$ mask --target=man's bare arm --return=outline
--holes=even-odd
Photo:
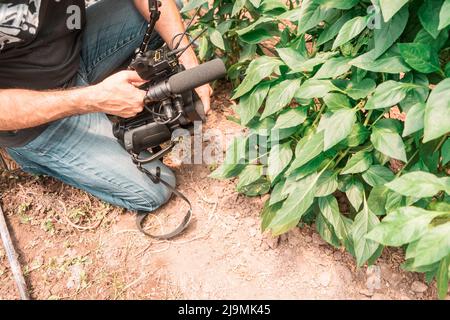
[[[142,81],[134,71],[122,71],[108,78],[99,84],[90,87],[56,91],[37,91],[17,89],[0,89],[0,131],[10,131],[34,127],[66,117],[74,115],[98,112],[102,112],[127,118],[131,117],[142,111],[145,92],[136,88]]]

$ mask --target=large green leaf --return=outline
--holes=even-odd
[[[438,295],[440,299],[445,299],[446,296],[448,292],[449,284],[449,278],[450,256],[449,254],[446,258],[442,259],[439,265],[439,268],[436,276],[438,291]]]
[[[234,3],[231,16],[233,17],[237,15],[245,6],[246,2],[246,0],[236,0]]]
[[[297,73],[298,72],[306,73],[311,72],[313,71],[315,67],[326,62],[327,60],[336,55],[336,52],[326,52],[324,53],[319,53],[317,54],[312,58],[305,60],[300,60],[294,65],[292,67],[293,72]]]
[[[295,154],[295,161],[291,164],[290,171],[294,170],[303,166],[323,152],[324,144],[324,133],[322,130],[321,132],[313,133],[305,137],[300,140],[296,147]]]
[[[390,0],[379,0],[379,4],[380,4],[384,19],[385,22],[388,22],[405,4],[409,1],[407,0],[394,0],[396,1]]]
[[[348,97],[345,95],[341,93],[329,93],[323,98],[326,105],[331,112],[335,112],[341,109],[344,109],[351,108],[351,104]]]
[[[394,125],[391,124],[396,120],[389,119],[385,119],[380,121],[375,125],[373,127],[373,131],[371,137],[371,141],[376,149],[387,156],[405,162],[407,161],[405,146],[402,139]]]
[[[269,91],[270,87],[270,83],[266,82],[258,85],[249,93],[244,96],[240,99],[239,105],[236,110],[240,117],[242,125],[246,125],[257,115],[258,111],[262,105]]]
[[[338,203],[335,197],[330,195],[330,196],[319,198],[319,206],[321,213],[326,220],[331,224],[339,240],[343,242],[347,240],[349,231],[343,217],[340,213]]]
[[[408,173],[385,185],[390,189],[396,192],[405,196],[415,197],[420,198],[432,197],[441,191],[445,191],[450,192],[450,180],[446,178],[439,178],[432,174],[425,172],[418,171],[414,172]]]
[[[263,119],[279,111],[290,103],[297,91],[300,87],[300,80],[285,80],[273,86],[272,86],[269,92],[265,106],[264,111],[261,117]]]
[[[431,94],[428,100],[425,111],[425,118],[424,125],[425,129],[424,136],[424,143],[438,138],[450,132],[450,78],[447,78],[438,84]]]
[[[374,31],[374,40],[375,42],[373,51],[366,54],[369,55],[375,60],[388,50],[400,37],[405,29],[407,25],[409,16],[409,11],[407,7],[405,7],[397,13],[392,19],[387,22],[381,21],[380,27],[376,27]],[[393,3],[401,1],[389,1]]]
[[[325,29],[322,32],[317,40],[317,45],[319,46],[333,39],[339,32],[345,23],[350,20],[352,16],[351,12],[345,12],[337,21],[331,24]]]
[[[355,254],[357,261],[358,268],[360,267],[376,253],[380,246],[378,243],[372,240],[365,237],[367,233],[371,232],[376,226],[380,223],[378,219],[369,209],[365,200],[364,202],[364,206],[362,211],[356,216],[351,228],[351,237],[353,241]]]
[[[377,185],[372,188],[372,189],[368,198],[367,202],[370,209],[375,215],[380,216],[384,216],[386,213],[386,206],[388,198],[388,196],[391,191],[383,185]]]
[[[344,143],[350,147],[357,147],[363,144],[364,144],[369,137],[370,136],[370,132],[363,124],[356,122],[353,126],[350,135],[345,139]]]
[[[322,8],[333,8],[337,9],[346,10],[353,8],[354,6],[360,2],[360,0],[315,0],[315,2],[320,4]]]
[[[333,44],[333,50],[355,38],[357,36],[367,27],[368,20],[367,17],[361,17],[359,16],[347,21],[339,32]]]
[[[291,161],[293,156],[293,152],[290,145],[290,141],[281,145],[276,145],[271,149],[268,161],[268,175],[272,183],[278,177],[289,164]]]
[[[417,267],[423,266],[430,265],[438,261],[447,256],[450,252],[450,222],[437,226],[429,230],[419,241],[416,247],[415,252],[414,266]]]
[[[352,58],[336,57],[338,58],[333,58],[325,62],[319,70],[314,76],[313,78],[318,79],[324,79],[335,78],[345,73],[350,70],[351,66],[349,63],[351,59]]]
[[[240,29],[236,31],[242,41],[248,43],[253,44],[257,44],[263,41],[273,37],[277,32],[279,32],[277,24],[273,17],[265,16],[260,18],[256,21],[244,28]]]
[[[355,110],[351,109],[344,109],[336,111],[331,117],[325,119],[320,126],[324,128],[324,152],[330,149],[348,137],[352,130],[353,126],[356,120],[356,115]]]
[[[373,187],[380,185],[383,185],[391,181],[395,178],[395,176],[392,171],[385,167],[380,165],[372,165],[362,176],[363,178],[366,183]]]
[[[398,44],[399,49],[402,56],[406,63],[414,69],[420,72],[428,74],[429,73],[435,72],[440,70],[439,59],[437,52],[433,50],[430,46],[420,43],[408,43],[404,44]]]
[[[249,140],[239,137],[235,137],[232,142],[228,148],[225,159],[223,164],[210,175],[211,178],[220,179],[228,179],[239,175],[246,166],[245,161],[246,154],[247,148],[247,141]]]
[[[292,70],[297,70],[297,66],[301,63],[305,62],[307,59],[303,56],[301,52],[295,49],[295,48],[290,47],[288,48],[277,48],[276,50],[278,54],[280,57],[288,67]]]
[[[277,15],[283,13],[287,10],[287,6],[284,3],[277,0],[262,0],[261,3],[260,9],[261,9],[263,13]]]
[[[249,165],[240,173],[239,177],[239,181],[237,185],[237,189],[240,193],[242,189],[247,186],[259,180],[263,175],[263,166],[261,165]]]
[[[196,9],[201,6],[208,3],[208,0],[190,0],[189,2],[185,4],[181,10],[182,13],[190,11],[194,9]]]
[[[225,50],[225,45],[223,37],[221,33],[216,29],[210,28],[209,30],[209,34],[210,40],[216,47],[220,49]]]
[[[261,213],[261,228],[262,232],[265,232],[276,214],[277,211],[281,206],[280,202],[275,205],[270,205],[268,200],[266,202],[263,209]]]
[[[242,187],[250,184],[260,179],[263,175],[263,166],[261,165],[249,165],[240,173],[239,177],[239,181],[237,185],[238,189]]]
[[[336,234],[333,227],[326,220],[320,212],[317,214],[315,223],[317,231],[324,241],[325,241],[337,249],[341,246],[339,239]]]
[[[302,34],[317,26],[322,20],[326,17],[328,9],[321,8],[319,3],[314,0],[304,0],[299,11],[298,18],[298,31],[297,29],[298,34]]]
[[[345,187],[344,192],[345,192],[350,203],[356,211],[359,211],[363,202],[364,197],[365,193],[364,192],[364,188],[363,184],[359,181],[353,178],[352,177]]]
[[[376,84],[374,80],[370,78],[366,78],[361,81],[354,83],[353,81],[349,82],[349,83],[344,90],[346,94],[352,98],[352,99],[357,100],[364,98],[365,98],[369,95],[375,90],[376,86]]]
[[[309,79],[303,83],[297,91],[294,97],[303,98],[301,99],[321,98],[328,94],[329,92],[334,91],[338,91],[338,88],[329,80],[323,80]]]
[[[425,30],[436,39],[440,32],[438,29],[440,21],[437,18],[440,14],[443,3],[443,0],[426,0],[419,9],[418,13],[420,21]]]
[[[423,129],[424,127],[425,104],[423,103],[418,103],[414,105],[413,105],[410,110],[408,110],[405,122],[405,127],[403,133],[403,138]]]
[[[385,245],[394,246],[400,246],[417,240],[427,233],[431,221],[437,217],[444,214],[441,212],[428,211],[417,207],[402,207],[388,214],[379,225],[367,234],[367,238],[371,239]]]
[[[399,55],[390,55],[392,56],[381,57],[376,60],[371,59],[371,57],[367,56],[364,58],[357,58],[351,61],[350,64],[364,70],[375,72],[388,73],[396,74],[409,72],[411,70],[409,66],[404,62],[403,58]]]
[[[372,164],[373,161],[372,156],[369,152],[364,151],[360,151],[355,154],[350,158],[340,174],[342,175],[347,174],[355,174],[364,172],[368,170]]]
[[[264,79],[269,76],[273,73],[279,71],[279,67],[283,64],[281,60],[271,57],[263,56],[251,62],[247,70],[245,79],[237,89],[235,95],[234,93],[233,99],[236,99],[251,91],[254,87]]]
[[[285,201],[282,206],[277,212],[270,224],[269,227],[274,235],[279,235],[288,231],[299,223],[301,218],[311,206],[313,203],[316,184],[320,176],[321,175],[316,173],[305,178],[297,182],[294,190]]]
[[[271,130],[275,130],[278,129],[278,130],[290,128],[298,126],[302,124],[306,120],[307,116],[307,109],[302,107],[299,107],[301,108],[290,109],[283,113],[279,115],[279,116],[273,129]]]
[[[443,145],[441,150],[442,156],[442,164],[445,165],[450,162],[450,138],[447,138],[446,142]]]
[[[403,100],[406,96],[409,91],[415,88],[418,88],[418,85],[410,83],[398,82],[391,80],[384,82],[378,86],[374,94],[368,101],[366,105],[366,109],[370,110],[375,109],[379,109],[391,107],[397,104]]]
[[[315,193],[315,197],[325,197],[330,195],[334,193],[338,188],[337,174],[336,174],[330,170],[326,170],[319,179],[317,183],[317,189]]]
[[[445,0],[440,12],[439,19],[439,23],[438,30],[442,30],[445,28],[449,25],[450,25],[450,0]]]

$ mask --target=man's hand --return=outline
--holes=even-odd
[[[211,86],[208,84],[195,89],[200,98],[204,106],[204,110],[206,115],[208,115],[211,109],[211,96],[213,91]]]
[[[121,71],[109,77],[99,84],[92,87],[93,89],[92,94],[96,95],[94,98],[96,101],[96,109],[107,114],[114,115],[124,118],[130,118],[143,111],[144,103],[144,99],[146,92],[137,88],[139,86],[146,82],[134,71]]]
[[[202,86],[195,89],[201,100],[204,106],[204,110],[206,115],[208,115],[211,109],[211,96],[213,92],[212,87],[208,84]],[[185,52],[180,58],[180,62],[183,64],[186,69],[190,69],[195,67],[199,65],[197,58],[193,50],[191,48]]]

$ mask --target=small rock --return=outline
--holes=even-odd
[[[258,234],[258,230],[254,228],[251,228],[249,231],[249,233],[251,237],[254,237]]]
[[[425,293],[423,292],[427,291],[428,287],[427,285],[419,281],[414,281],[411,286],[411,290],[416,293]]]
[[[374,294],[373,290],[363,289],[364,290],[360,290],[359,293],[363,295],[368,297],[372,297]]]
[[[283,242],[287,242],[288,240],[288,235],[286,234],[282,234],[280,237],[280,241]]]
[[[335,252],[334,252],[333,256],[334,260],[338,261],[342,260],[342,256],[341,252],[337,251]]]
[[[331,273],[329,272],[323,272],[319,275],[318,280],[319,284],[324,287],[328,287],[331,281]]]
[[[266,234],[266,235],[263,240],[263,244],[264,243],[269,246],[268,247],[272,249],[276,249],[278,246],[280,241],[280,237],[274,237],[270,234]]]
[[[311,236],[307,235],[306,237],[305,235],[304,241],[307,243],[311,243],[313,240]]]
[[[378,266],[370,266],[367,268],[366,275],[367,276],[366,283],[367,289],[372,290],[370,291],[382,289],[381,288],[381,268]]]
[[[339,276],[345,283],[349,283],[353,281],[353,274],[348,267],[341,265],[337,265],[336,268],[336,272]]]

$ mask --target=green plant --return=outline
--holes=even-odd
[[[194,36],[204,32],[198,41],[198,53],[201,60],[209,60],[213,57],[218,56],[224,59],[229,68],[229,78],[239,83],[240,73],[250,61],[258,55],[263,55],[267,47],[262,43],[278,34],[278,15],[286,10],[286,6],[279,0],[262,1],[258,0],[216,0],[212,1],[204,0],[191,0],[181,11],[186,14],[200,8],[199,13],[200,17],[190,30]],[[290,1],[290,5],[292,8],[297,1]]]
[[[240,43],[227,59],[240,67],[230,67],[232,75],[237,70],[245,71],[245,77],[235,91],[233,99],[240,99],[236,109],[241,124],[249,128],[248,136],[235,138],[228,151],[225,162],[211,175],[215,178],[226,179],[238,177],[237,191],[250,196],[272,193],[262,212],[262,230],[270,229],[274,235],[285,233],[302,221],[313,222],[322,238],[335,247],[343,246],[356,258],[358,266],[374,263],[385,246],[400,246],[406,249],[405,269],[425,273],[428,282],[436,278],[440,298],[447,294],[450,259],[450,180],[448,176],[450,157],[450,43],[449,38],[450,0],[442,0],[303,0],[301,5],[291,2],[264,0],[234,1],[233,9],[239,7],[239,16],[230,15],[231,1],[215,1],[211,10],[205,14],[212,19],[203,21],[211,28],[231,18],[229,31],[220,33],[224,43]],[[236,59],[236,55],[256,46],[253,59]],[[349,208],[342,213],[337,200],[348,202]]]

